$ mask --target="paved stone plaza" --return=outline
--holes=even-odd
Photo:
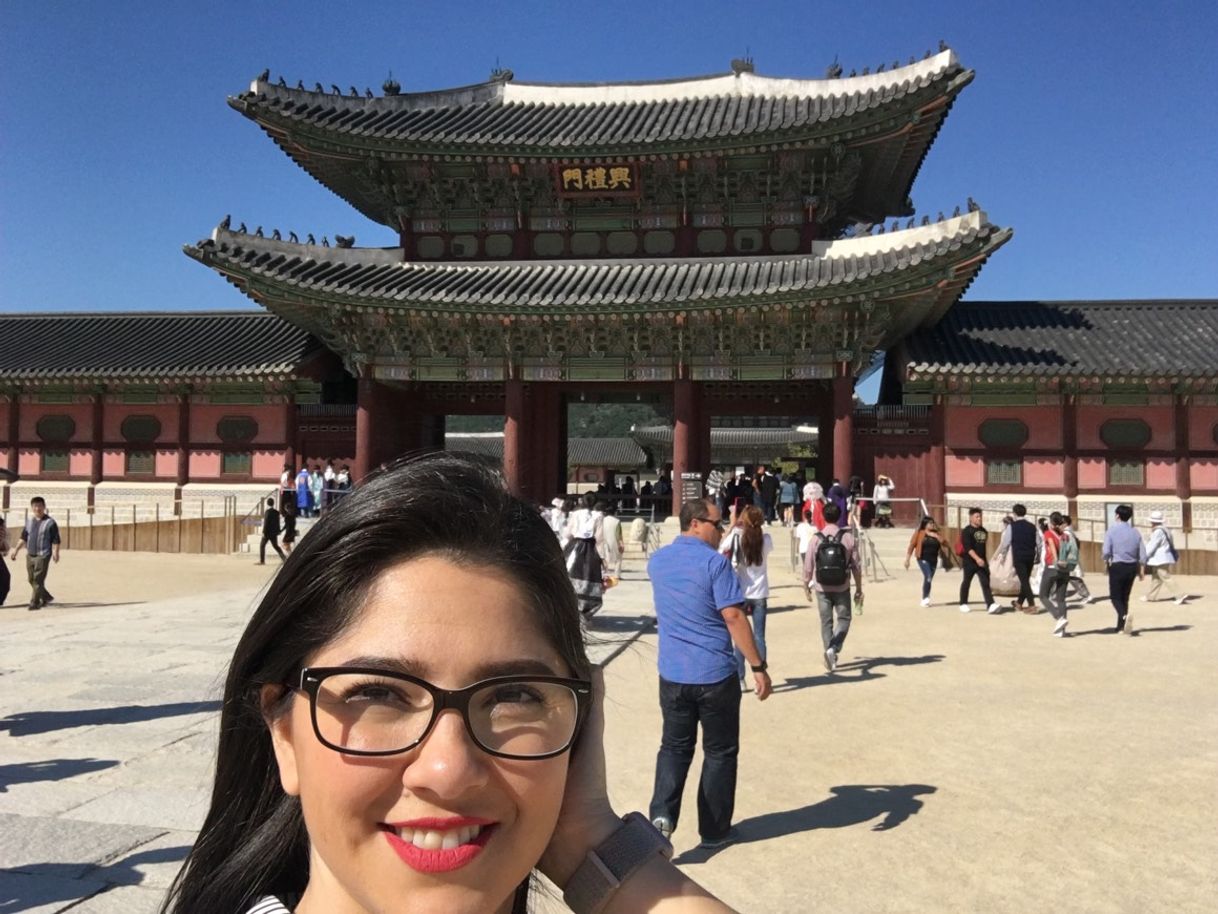
[[[685,868],[742,912],[876,911],[1209,911],[1218,888],[1218,579],[1183,580],[1197,596],[1186,606],[1134,603],[1135,637],[1103,634],[1114,616],[1106,600],[1071,614],[1073,638],[1054,640],[1048,616],[961,614],[955,608],[959,573],[940,574],[933,608],[918,607],[918,574],[901,570],[897,559],[907,532],[880,544],[894,579],[869,585],[865,614],[854,623],[837,676],[828,677],[820,663],[818,622],[785,566],[785,537],[777,535],[768,641],[776,694],[762,705],[746,695],[737,812],[741,842],[711,855],[694,850],[693,777],[674,844]],[[207,802],[220,682],[229,653],[269,571],[244,558],[66,552],[48,581],[59,602],[40,614],[25,611],[26,584],[17,580],[0,622],[0,912],[153,913],[192,840]],[[607,732],[612,798],[619,810],[647,807],[659,730],[649,589],[636,556],[595,624],[597,658],[609,658]],[[1107,591],[1098,574],[1091,577],[1098,596]]]

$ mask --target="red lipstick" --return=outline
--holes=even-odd
[[[479,855],[494,832],[496,823],[492,820],[469,817],[428,817],[394,823],[387,823],[384,833],[389,844],[402,861],[415,870],[424,873],[442,873],[458,869],[470,863]],[[469,840],[450,849],[424,849],[399,836],[398,830],[418,830],[448,832],[477,826],[481,830]]]

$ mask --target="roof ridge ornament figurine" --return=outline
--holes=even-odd
[[[355,243],[355,236],[345,236],[336,234],[335,240],[338,248],[352,248]]]
[[[392,71],[390,70],[387,78],[383,84],[382,89],[385,96],[398,96],[401,92],[401,86],[393,77]]]
[[[969,196],[967,199],[967,211],[971,213],[980,211],[980,207],[973,197]]]
[[[299,239],[297,235],[294,231],[289,231],[289,241],[293,243],[299,243]]]
[[[842,67],[838,61],[838,57],[836,54],[833,61],[826,69],[825,76],[826,79],[837,79],[841,77],[842,73]]]
[[[223,230],[229,230],[231,223],[231,214],[226,214],[217,226]]]
[[[733,58],[729,64],[733,73],[738,76],[744,73],[755,73],[755,67],[753,58],[746,53],[746,56],[741,58]]]
[[[270,78],[270,72],[269,68],[265,68],[256,78],[256,81],[263,82],[269,82]]]

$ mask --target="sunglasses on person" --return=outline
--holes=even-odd
[[[693,520],[714,525],[721,533],[724,529],[724,522],[722,518],[715,520],[707,517],[697,516],[693,518]]]

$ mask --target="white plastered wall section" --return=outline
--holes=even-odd
[[[88,523],[87,515],[89,482],[85,481],[57,481],[19,480],[9,484],[9,509],[6,522],[10,525],[23,521],[28,514],[30,499],[38,495],[45,499],[49,515],[62,527],[70,523]]]
[[[1075,528],[1081,539],[1099,542],[1108,522],[1108,505],[1129,504],[1134,508],[1134,522],[1146,538],[1149,534],[1149,526],[1146,519],[1153,510],[1161,511],[1167,524],[1172,530],[1178,548],[1218,551],[1218,497],[1196,495],[1190,499],[1193,532],[1185,533],[1181,530],[1183,518],[1183,500],[1172,496],[1146,495],[1086,494],[1078,496]],[[1027,506],[1029,516],[1046,516],[1053,511],[1067,511],[1067,497],[989,491],[984,493],[948,492],[945,500],[949,508],[977,506],[983,508],[986,527],[993,531],[1016,502]],[[955,523],[954,512],[949,512],[949,521]]]
[[[182,488],[183,514],[187,517],[207,516],[223,516],[225,499],[233,496],[236,500],[236,515],[241,517],[247,514],[261,515],[265,499],[278,491],[277,483],[264,482],[255,484],[190,483]]]

